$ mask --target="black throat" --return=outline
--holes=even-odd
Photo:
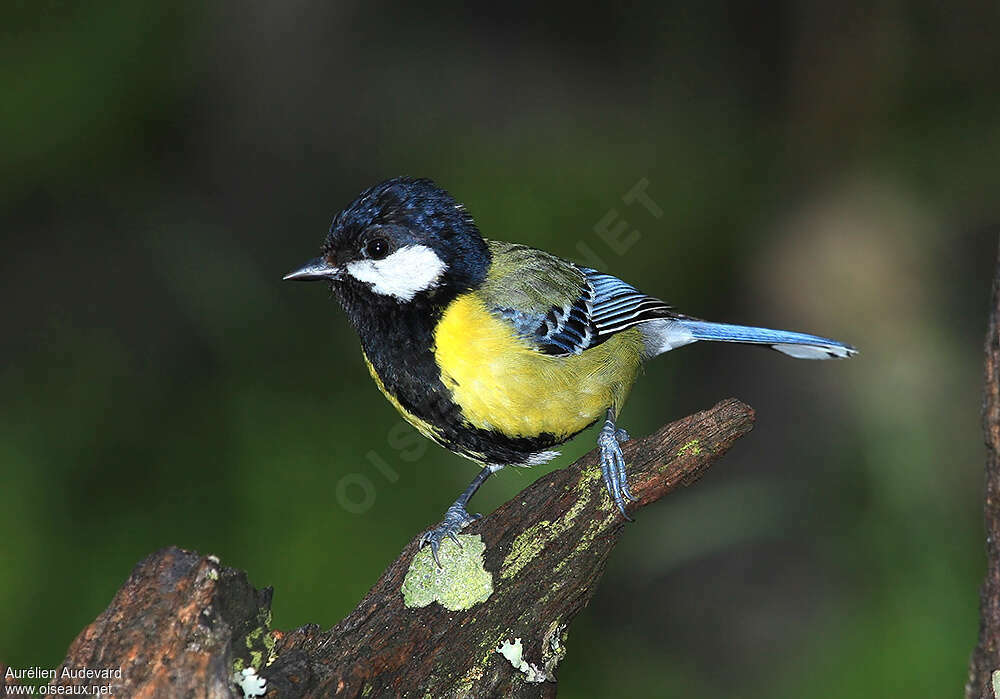
[[[457,421],[461,422],[460,412],[443,383],[434,355],[434,331],[447,305],[460,294],[455,290],[444,288],[418,294],[410,302],[401,303],[395,298],[375,294],[362,283],[352,280],[334,282],[333,292],[358,334],[366,357],[387,390],[408,412],[438,427]]]
[[[445,309],[459,294],[456,290],[443,288],[417,294],[410,302],[402,303],[393,297],[373,293],[364,283],[349,278],[332,283],[332,291],[359,335],[365,354],[381,376],[415,364],[431,366],[435,375],[439,373],[433,356],[434,330]],[[430,379],[430,373],[421,378]]]

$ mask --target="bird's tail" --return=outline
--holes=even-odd
[[[655,356],[674,348],[700,340],[764,345],[790,356],[802,359],[848,358],[858,351],[849,345],[827,338],[797,332],[719,323],[683,318],[671,318],[651,321],[641,325],[647,356]]]

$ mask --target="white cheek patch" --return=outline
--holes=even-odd
[[[437,286],[446,265],[432,249],[423,245],[409,245],[398,250],[381,260],[363,260],[350,262],[346,266],[347,273],[355,279],[369,284],[374,292],[384,295],[390,295],[404,302],[411,301],[417,293],[428,290]]]

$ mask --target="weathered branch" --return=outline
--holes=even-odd
[[[253,665],[268,682],[268,697],[370,696],[555,696],[555,668],[565,652],[566,627],[591,598],[617,539],[627,528],[605,493],[594,451],[572,466],[544,476],[461,535],[462,548],[446,541],[441,550],[443,570],[436,569],[427,550],[419,551],[414,538],[348,617],[326,632],[313,624],[287,633],[269,630],[271,590],[255,591],[244,573],[222,567],[217,559],[168,548],[141,561],[105,612],[72,643],[64,667],[122,667],[122,676],[113,686],[113,696],[233,697],[232,670]],[[732,398],[623,446],[636,510],[695,480],[753,426],[754,410]],[[60,684],[94,684],[89,680],[56,680]],[[505,654],[495,652],[506,641]]]
[[[980,626],[978,643],[971,658],[969,679],[966,688],[966,699],[994,699],[993,672],[1000,672],[1000,260],[998,265],[993,284],[990,316],[985,346],[985,357],[983,423],[987,453],[985,472],[985,500],[984,509],[986,536],[987,572],[980,593]]]

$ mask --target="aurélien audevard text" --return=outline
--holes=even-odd
[[[56,668],[45,668],[37,667],[19,668],[7,667],[5,675],[6,679],[45,679],[49,680],[62,679],[86,679],[101,680],[122,679],[122,668],[94,668],[64,667],[60,670]]]

